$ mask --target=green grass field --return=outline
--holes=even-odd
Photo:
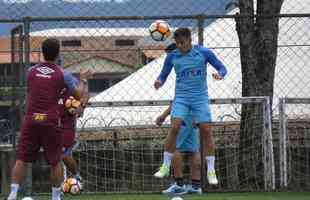
[[[271,192],[273,193],[264,192],[260,193],[255,192],[251,193],[214,193],[199,195],[187,195],[181,196],[185,200],[310,200],[310,192]],[[129,194],[115,195],[88,195],[82,194],[84,195],[72,196],[65,196],[63,200],[167,200],[172,199],[167,196],[158,194],[159,195],[150,195],[146,194],[136,195]],[[49,200],[52,198],[49,196],[36,196],[32,198],[35,200]]]

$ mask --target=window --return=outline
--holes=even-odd
[[[13,71],[12,73],[12,66],[11,65],[7,65],[6,67],[7,73],[7,75],[12,75]]]
[[[81,40],[64,40],[66,41],[62,41],[62,46],[65,47],[80,47],[81,45]]]
[[[117,78],[113,79],[89,79],[88,83],[89,91],[89,92],[93,93],[97,93],[101,92],[105,90],[122,80],[123,79]]]
[[[0,66],[0,76],[4,76],[5,74],[5,65],[3,66],[4,65]]]
[[[114,79],[112,80],[111,81],[111,86],[121,81],[123,79]]]
[[[93,92],[96,93],[101,92],[106,89],[109,88],[109,80],[107,79],[89,79],[88,83],[89,91],[89,92]]]
[[[146,58],[146,63],[149,63],[155,59],[156,58]]]
[[[134,40],[126,39],[118,39],[120,40],[115,40],[115,45],[118,46],[134,46],[135,45],[135,41]]]

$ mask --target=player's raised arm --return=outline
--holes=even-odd
[[[90,98],[90,97],[87,87],[87,83],[86,86],[82,96],[81,100],[80,100],[83,107],[86,107],[87,104]]]
[[[81,98],[80,100],[81,104],[82,105],[78,108],[80,109],[77,109],[77,115],[78,117],[82,117],[84,112],[84,108],[85,109],[90,98],[89,91],[88,93],[87,81]]]
[[[64,71],[64,78],[65,84],[68,88],[71,94],[78,100],[80,100],[83,96],[84,91],[86,91],[87,83],[87,79],[92,76],[92,73],[88,70],[83,70],[83,68],[80,72],[80,81],[77,80],[70,72],[66,71]]]
[[[219,60],[213,52],[207,48],[203,48],[203,46],[201,49],[203,54],[205,57],[207,62],[208,62],[216,69],[218,73],[216,74],[217,73],[212,74],[213,78],[217,80],[220,80],[224,78],[227,73],[227,70],[223,63]]]
[[[171,54],[167,54],[167,58],[166,56],[163,67],[157,79],[155,80],[154,85],[155,89],[159,89],[165,82],[173,67],[172,60],[173,55]]]

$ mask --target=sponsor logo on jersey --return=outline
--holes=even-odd
[[[35,70],[37,70],[43,74],[47,75],[52,73],[56,71],[48,67],[44,66],[45,67],[39,67]]]
[[[181,72],[177,73],[177,77],[182,78],[189,78],[193,77],[202,76],[202,72],[203,73],[201,69],[196,69],[192,68],[192,69],[185,70]]]
[[[37,73],[36,76],[38,77],[47,78],[51,78],[51,75],[49,75],[53,73],[56,71],[48,67],[44,66],[45,67],[39,67],[35,69],[41,73]]]

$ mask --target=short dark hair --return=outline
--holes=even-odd
[[[173,43],[169,45],[165,48],[165,52],[168,53],[172,51],[177,48],[176,45],[176,43]]]
[[[47,61],[55,61],[59,54],[60,48],[60,44],[59,40],[58,40],[54,38],[49,38],[45,40],[44,40],[42,44],[42,50],[44,58]]]
[[[183,27],[181,28],[179,28],[175,30],[174,35],[174,39],[177,39],[183,37],[187,38],[191,38],[191,30],[189,28]]]

